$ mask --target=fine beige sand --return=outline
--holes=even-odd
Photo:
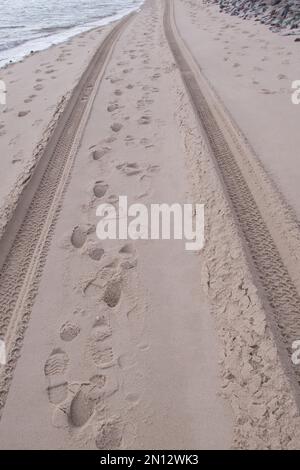
[[[1,230],[5,237],[16,228],[7,221],[16,213],[18,221],[23,217],[17,201],[26,182],[48,201],[49,180],[36,186],[34,176],[53,131],[64,130],[59,117],[67,107],[68,99],[98,47],[102,44],[103,61],[95,82],[84,83],[80,102],[84,108],[72,147],[59,148],[59,155],[69,154],[60,183],[54,189],[49,208],[33,204],[1,269],[3,281],[0,291],[2,305],[0,327],[10,347],[9,366],[0,370],[0,449],[161,449],[298,448],[300,443],[297,372],[291,368],[285,345],[279,335],[266,296],[275,289],[270,277],[269,284],[259,284],[250,244],[246,245],[235,209],[213,155],[214,149],[198,119],[196,109],[181,74],[179,56],[171,54],[171,29],[180,46],[183,38],[205,75],[194,73],[224,128],[224,136],[242,149],[245,134],[255,155],[241,151],[239,164],[279,253],[270,246],[270,267],[277,266],[280,279],[287,280],[284,291],[290,304],[297,307],[299,239],[297,224],[283,201],[287,200],[298,213],[296,145],[300,143],[294,120],[298,109],[290,102],[289,83],[297,66],[295,45],[285,38],[274,36],[260,25],[226,16],[199,0],[169,2],[161,0],[146,0],[144,7],[113,35],[115,25],[88,32],[1,70],[0,77],[8,83],[8,109],[0,117],[0,143],[2,164],[0,192]],[[206,248],[199,253],[185,251],[184,241],[136,240],[98,241],[96,234],[96,207],[103,202],[117,204],[119,195],[128,195],[128,203],[205,203]],[[283,325],[289,340],[299,329],[294,309]],[[239,126],[242,134],[234,135],[228,113]],[[46,215],[42,223],[34,209],[42,207]],[[278,209],[278,226],[271,221],[275,205]],[[195,64],[185,51],[186,62],[194,72]],[[66,135],[77,118],[76,113],[66,127]],[[31,228],[33,250],[22,246],[23,238],[31,245]],[[251,55],[244,56],[244,46],[251,49]],[[15,287],[18,299],[9,297]],[[281,259],[288,268],[282,272]]]
[[[300,169],[298,159],[300,143],[299,124],[300,107],[292,103],[292,82],[299,79],[300,58],[299,53],[299,43],[294,41],[294,36],[285,36],[273,33],[265,26],[252,20],[246,21],[231,15],[220,13],[217,6],[196,0],[180,0],[175,2],[177,23],[183,38],[191,49],[202,70],[255,151],[279,189],[300,217],[299,192]]]

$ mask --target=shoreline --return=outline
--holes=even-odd
[[[0,192],[0,234],[3,232],[13,213],[26,183],[34,172],[36,166],[64,108],[76,86],[106,34],[121,20],[117,20],[101,28],[97,28],[77,35],[61,43],[29,55],[19,62],[8,64],[0,70],[0,78],[6,83],[6,108],[0,115],[0,140],[2,151],[2,164],[3,180]],[[28,139],[28,133],[33,132],[32,139]],[[85,47],[85,55],[81,54],[83,46]]]
[[[2,51],[0,49],[0,74],[2,69],[5,68],[9,65],[16,63],[21,62],[31,55],[48,49],[60,45],[81,34],[91,32],[100,28],[106,27],[118,21],[133,12],[138,12],[142,6],[141,5],[134,8],[128,8],[123,10],[119,13],[115,13],[112,15],[100,18],[94,22],[81,25],[73,26],[59,33],[47,36],[43,38],[39,38],[26,41],[26,43],[19,46]],[[10,53],[10,58],[1,58],[1,54],[5,52]]]

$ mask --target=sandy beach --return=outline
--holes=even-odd
[[[0,70],[0,77],[7,85],[7,106],[0,116],[1,183],[0,197],[0,337],[6,344],[7,362],[0,367],[0,449],[298,449],[300,444],[299,367],[291,362],[292,344],[300,338],[299,211],[298,116],[300,108],[291,103],[291,81],[299,79],[299,43],[258,23],[221,13],[216,5],[198,0],[146,0],[141,10],[108,25],[84,33]],[[128,204],[205,204],[205,243],[202,251],[186,251],[185,240],[99,240],[97,233],[97,207],[104,202],[117,207],[120,194],[128,197]]]

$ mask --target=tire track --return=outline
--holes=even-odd
[[[60,118],[45,150],[35,170],[22,194],[15,212],[0,242],[0,250],[6,253],[0,272],[0,338],[5,340],[7,356],[7,364],[0,369],[0,414],[4,406],[30,317],[55,225],[61,209],[62,199],[68,185],[78,146],[96,94],[115,44],[133,13],[118,23],[106,36],[74,90],[68,103]]]
[[[182,40],[177,30],[174,17],[174,5],[170,0],[166,0],[164,19],[165,31],[170,48],[175,58],[196,113],[205,132],[213,155],[216,161],[228,196],[232,204],[237,221],[246,242],[247,250],[251,257],[250,261],[253,266],[264,296],[272,312],[271,327],[275,324],[276,336],[279,330],[281,339],[289,355],[291,355],[293,341],[300,339],[300,297],[277,247],[252,193],[243,175],[231,149],[211,109],[199,83],[180,44]],[[300,375],[299,368],[294,368],[298,383],[300,383]]]

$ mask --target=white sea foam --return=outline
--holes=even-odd
[[[119,19],[134,10],[139,8],[144,0],[13,0],[0,0],[0,68],[8,63],[20,60],[31,52],[45,49],[54,44],[60,43],[79,33],[89,30],[98,26],[102,26]]]

